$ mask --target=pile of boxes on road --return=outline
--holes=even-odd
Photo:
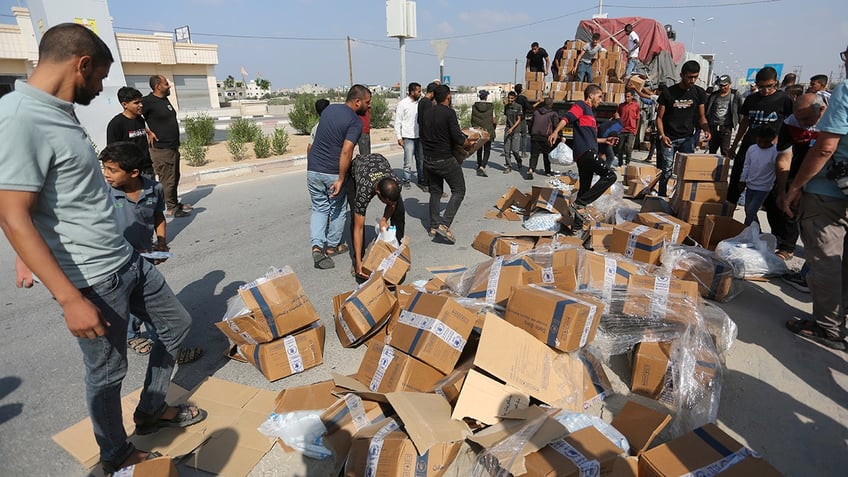
[[[558,76],[554,77],[550,84],[546,84],[544,74],[527,72],[525,76],[525,95],[530,99],[536,101],[548,95],[555,101],[582,100],[585,88],[590,84],[597,84],[604,93],[604,101],[623,103],[626,84],[618,79],[623,77],[626,64],[621,49],[617,46],[613,46],[607,51],[599,52],[592,66],[593,70],[594,83],[576,81],[571,72],[576,71],[577,58],[585,43],[580,40],[568,40],[565,45],[562,58],[557,66]]]
[[[430,280],[402,284],[412,262],[409,241],[394,245],[374,242],[364,258],[372,277],[357,287],[333,298],[335,336],[345,348],[367,346],[355,374],[281,391],[276,400],[272,416],[308,415],[319,431],[304,441],[281,435],[277,439],[285,451],[306,452],[304,459],[329,458],[344,475],[422,476],[508,474],[535,476],[586,474],[628,476],[678,475],[710,468],[744,470],[760,475],[780,475],[766,462],[715,426],[725,354],[735,340],[735,324],[718,308],[704,301],[722,281],[704,276],[704,270],[691,270],[679,252],[693,225],[665,212],[596,210],[582,227],[575,222],[568,193],[558,188],[535,187],[528,195],[512,188],[499,199],[492,218],[512,220],[543,212],[560,215],[562,228],[577,235],[565,236],[553,231],[479,232],[471,246],[487,257],[468,265],[432,264]],[[313,308],[293,272],[283,268],[241,288],[219,328],[233,343],[232,356],[251,363],[271,381],[321,364],[324,333]],[[617,355],[629,356],[630,369],[617,371],[630,390],[617,394],[610,380],[610,359]],[[694,161],[686,159],[680,173],[682,184],[690,180]],[[614,413],[611,425],[591,413],[604,406]],[[603,239],[586,232],[603,228],[608,231]],[[613,224],[612,216],[631,218]]]

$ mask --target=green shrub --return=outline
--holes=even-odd
[[[246,143],[239,139],[231,138],[227,140],[227,150],[231,155],[233,162],[238,162],[244,160],[247,156],[247,148]]]
[[[468,104],[461,104],[458,111],[459,121],[461,128],[467,128],[471,126],[471,115],[470,108]]]
[[[494,109],[494,114],[498,124],[505,124],[505,118],[503,114],[504,110],[504,105],[503,101],[499,98],[498,98],[493,101]]]
[[[299,134],[309,134],[312,128],[318,121],[318,116],[315,110],[315,106],[316,96],[309,94],[302,94],[297,97],[292,110],[289,114],[289,119],[292,126]]]
[[[285,129],[281,128],[276,128],[273,133],[271,140],[271,149],[275,155],[282,155],[286,153],[288,149],[289,143],[289,136]]]
[[[271,141],[269,137],[265,135],[260,133],[253,143],[253,150],[256,158],[265,158],[270,157],[271,153]]]
[[[371,108],[370,125],[374,128],[384,128],[388,127],[391,121],[391,114],[388,108],[387,102],[384,96],[372,95]]]
[[[248,143],[253,142],[262,134],[261,129],[255,122],[244,118],[236,118],[229,126],[227,132],[228,140],[233,139],[237,140],[243,143]]]
[[[181,144],[180,149],[181,156],[186,159],[186,164],[190,166],[197,167],[204,165],[208,162],[206,159],[207,147],[203,144],[200,141],[197,137],[189,138],[189,139]]]
[[[185,119],[185,127],[187,142],[193,142],[202,146],[206,146],[212,143],[215,134],[214,119],[206,114],[202,113],[195,116],[190,116]]]

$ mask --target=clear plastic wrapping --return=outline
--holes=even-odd
[[[727,302],[736,297],[742,290],[742,286],[734,280],[734,267],[728,262],[718,257],[716,253],[701,247],[671,244],[666,247],[661,259],[664,272],[680,278],[697,282],[702,297],[721,302]]]
[[[560,220],[562,219],[562,215],[558,213],[552,213],[545,211],[538,211],[533,213],[524,221],[523,226],[526,229],[532,231],[559,231],[560,227]]]
[[[783,260],[774,253],[776,246],[776,238],[770,234],[760,234],[759,224],[755,222],[743,230],[738,236],[719,242],[715,249],[716,256],[730,263],[733,267],[735,278],[745,278],[784,275],[790,271]]]

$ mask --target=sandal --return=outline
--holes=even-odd
[[[334,247],[328,247],[326,251],[326,255],[330,257],[348,252],[349,248],[347,244],[342,243]]]
[[[201,357],[203,353],[203,349],[199,347],[194,347],[190,348],[184,348],[180,350],[176,359],[176,364],[181,365],[187,364],[195,361]]]
[[[113,474],[119,470],[130,466],[135,464],[131,464],[126,466],[120,467],[123,463],[117,464],[107,461],[102,461],[101,464],[105,475],[109,475]],[[163,456],[162,452],[154,451],[149,451],[143,461],[146,461],[158,458]],[[136,452],[135,448],[132,452]]]
[[[334,268],[334,264],[333,260],[320,249],[316,247],[313,247],[312,252],[312,256],[315,268],[322,269],[330,269]]]
[[[784,261],[788,261],[794,257],[794,253],[792,251],[784,250],[777,250],[776,255]]]
[[[847,349],[845,341],[839,338],[830,338],[822,327],[815,322],[810,320],[797,320],[793,319],[786,322],[786,327],[794,333],[802,337],[823,345],[832,349],[845,351]]]
[[[161,417],[169,408],[168,404],[163,404],[160,412],[153,416],[141,412],[137,410],[134,414],[134,419],[136,426],[135,431],[136,435],[145,435],[153,433],[163,428],[180,428],[187,427],[202,421],[207,417],[208,413],[204,410],[192,405],[182,404],[176,406],[177,412],[173,418],[169,419],[162,419]],[[194,415],[192,411],[197,412]]]
[[[140,355],[145,355],[149,354],[152,348],[153,344],[152,340],[144,337],[136,337],[127,341],[127,346],[136,353]]]
[[[454,235],[447,225],[442,224],[436,229],[436,233],[447,241],[452,244],[456,244],[456,239]]]

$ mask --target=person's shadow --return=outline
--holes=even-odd
[[[173,240],[180,233],[193,222],[196,216],[205,212],[207,210],[197,204],[204,198],[210,195],[215,187],[214,183],[206,185],[201,185],[190,191],[182,195],[181,202],[187,204],[191,204],[193,210],[190,211],[188,216],[169,219],[167,223],[167,238],[169,242]]]
[[[22,382],[21,378],[17,376],[9,376],[0,378],[0,402],[20,386]],[[0,404],[0,425],[16,417],[22,413],[23,409],[23,403]]]

